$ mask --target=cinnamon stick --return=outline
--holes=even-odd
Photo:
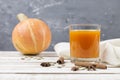
[[[99,69],[107,69],[107,66],[105,64],[101,63],[97,63],[85,62],[75,62],[74,64],[77,66],[88,67],[88,66],[92,66],[92,65]]]
[[[64,64],[64,58],[62,57],[60,57],[57,61],[58,64]]]
[[[96,63],[95,66],[96,64],[96,68],[101,69],[107,69],[107,66],[105,64],[101,63]]]
[[[75,62],[74,64],[77,66],[86,67],[90,65],[92,65],[92,63],[88,62]]]

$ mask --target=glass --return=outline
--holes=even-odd
[[[100,35],[100,28],[101,26],[97,24],[73,24],[69,26],[69,33],[70,37],[69,35],[70,39],[69,37],[70,41],[70,52],[71,60],[74,61],[99,61],[99,51]]]

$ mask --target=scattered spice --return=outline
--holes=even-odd
[[[48,62],[42,62],[41,65],[43,67],[50,67],[52,65]]]
[[[25,56],[25,58],[29,58],[29,56]]]
[[[42,57],[30,56],[25,56],[20,59],[22,60],[40,60],[45,58]]]
[[[79,67],[75,66],[70,69],[73,71],[78,71],[79,69]]]
[[[96,71],[96,65],[90,65],[86,67],[88,71],[92,71],[90,70]]]
[[[57,61],[58,64],[64,64],[64,58],[62,57],[60,57]]]
[[[55,62],[50,62],[50,65],[53,66],[57,63]]]
[[[40,60],[43,58],[41,57],[33,57],[33,59]]]
[[[41,60],[41,58],[37,58],[37,60]]]
[[[25,60],[26,59],[22,57],[21,60]]]
[[[62,64],[61,65],[57,65],[57,68],[62,68],[66,65]]]
[[[57,68],[62,68],[63,66],[62,65],[58,65]]]

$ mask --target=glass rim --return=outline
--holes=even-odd
[[[101,27],[101,25],[99,24],[71,24],[68,26],[72,27],[77,26],[94,26],[99,27],[97,26]]]

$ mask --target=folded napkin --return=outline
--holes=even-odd
[[[100,42],[100,57],[101,61],[109,64],[115,66],[120,66],[120,38],[116,39],[112,39],[103,41]],[[61,56],[67,59],[70,59],[70,46],[69,42],[59,42],[61,43],[57,43],[54,47],[54,49],[58,55],[59,56]]]

